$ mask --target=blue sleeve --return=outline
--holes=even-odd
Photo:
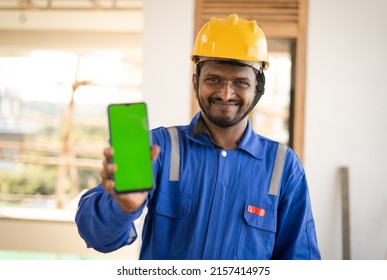
[[[133,243],[137,237],[137,232],[133,221],[140,216],[144,207],[142,207],[134,213],[128,213],[122,210],[116,201],[115,201],[100,185],[86,192],[80,199],[77,212],[75,217],[75,221],[77,225],[79,234],[85,241],[87,246],[104,253],[112,252],[126,245]]]
[[[137,239],[138,235],[134,223],[134,221],[140,217],[145,207],[152,198],[154,192],[151,191],[144,205],[134,213],[128,213],[122,210],[116,200],[107,193],[100,184],[98,186],[88,191],[81,197],[75,219],[79,234],[85,240],[87,247],[93,248],[98,251],[106,253],[114,251],[126,245],[130,245]],[[153,144],[158,144],[161,148],[160,156],[153,165],[155,177],[158,177],[159,170],[162,164],[162,160],[165,147],[166,129],[158,129],[151,131],[152,135]]]
[[[285,178],[289,178],[284,183],[284,187],[282,192],[278,209],[278,218],[276,242],[272,259],[299,259],[306,260],[321,259],[320,252],[318,247],[314,221],[306,176],[304,171],[297,157],[291,162],[285,172]]]

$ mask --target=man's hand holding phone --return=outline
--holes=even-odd
[[[122,209],[128,212],[132,212],[142,206],[150,190],[154,188],[152,160],[157,158],[158,154],[160,148],[155,146],[151,148],[151,144],[148,125],[147,106],[143,101],[138,103],[126,103],[110,104],[107,108],[109,126],[110,142],[111,148],[105,149],[104,153],[105,159],[102,173],[101,174],[104,188],[117,200]]]
[[[103,168],[101,172],[102,184],[103,188],[115,199],[123,210],[127,212],[134,212],[143,205],[149,192],[150,191],[134,192],[118,194],[115,190],[115,183],[113,179],[113,175],[117,168],[116,164],[112,163],[112,158],[114,151],[112,147],[107,147],[104,151],[104,155]],[[152,161],[156,160],[159,154],[160,150],[160,146],[151,146],[151,155]]]

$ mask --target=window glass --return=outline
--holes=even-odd
[[[82,189],[94,187],[99,181],[103,147],[108,146],[107,115],[106,108],[108,103],[138,101],[142,99],[142,66],[128,62],[123,52],[117,51],[102,51],[83,54],[61,51],[34,50],[26,55],[15,57],[0,56],[0,205],[66,208]]]
[[[262,135],[288,145],[291,141],[290,117],[292,80],[292,40],[268,39],[269,58],[270,66],[265,72],[266,83],[265,86],[265,92],[261,99],[252,112],[250,116],[254,129],[258,133]]]

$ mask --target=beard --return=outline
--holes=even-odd
[[[246,117],[250,110],[251,105],[247,108],[244,107],[242,102],[237,100],[230,100],[225,102],[217,98],[209,97],[207,104],[209,105],[204,105],[203,101],[198,95],[197,97],[199,106],[202,112],[207,118],[211,122],[219,127],[226,128],[233,126],[241,121]],[[235,114],[231,115],[226,112],[218,114],[214,114],[211,109],[211,106],[216,106],[216,103],[224,105],[234,106],[239,107]]]

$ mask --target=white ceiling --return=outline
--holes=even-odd
[[[79,52],[98,51],[106,49],[124,51],[126,60],[138,65],[142,63],[143,4],[143,0],[0,0],[0,56],[9,55],[23,55],[33,49],[59,49]]]
[[[55,31],[72,30],[87,31],[106,32],[121,32],[142,33],[143,27],[143,0],[0,0],[0,30],[46,30]]]
[[[23,10],[28,11],[35,10],[46,11],[50,10],[61,11],[81,11],[104,10],[126,11],[131,10],[142,10],[142,0],[0,0],[0,11],[8,11]]]

